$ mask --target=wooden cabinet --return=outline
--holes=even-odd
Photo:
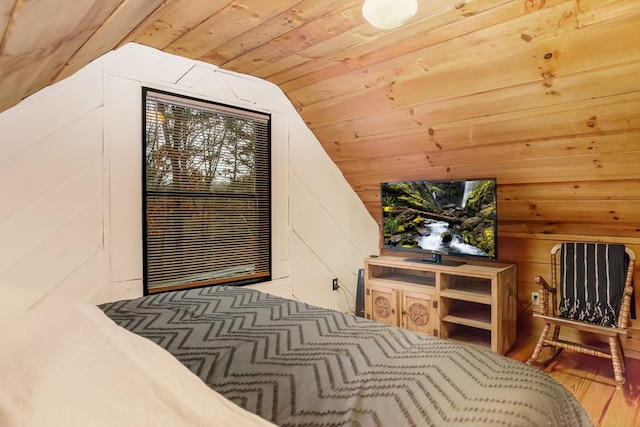
[[[385,256],[365,259],[365,316],[370,319],[432,335],[459,340],[481,345],[502,354],[509,350],[516,337],[517,305],[517,277],[515,265],[494,263],[473,264],[469,263],[453,266],[407,261],[401,258]]]
[[[411,285],[387,283],[382,283],[374,279],[365,290],[365,316],[370,319],[423,333],[434,334],[433,327],[433,320],[436,315],[433,309],[434,301],[434,287],[419,287],[422,285]],[[370,308],[367,310],[367,301]]]

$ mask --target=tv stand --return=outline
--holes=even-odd
[[[391,255],[365,259],[364,289],[365,318],[383,322],[425,334],[464,341],[486,347],[500,354],[506,353],[516,339],[517,306],[517,272],[514,264],[469,262],[456,267],[413,259],[409,262],[402,258]]]
[[[426,258],[419,259],[407,258],[403,261],[410,262],[414,262],[440,265],[457,267],[466,263],[462,261],[443,260],[441,254],[437,253],[432,253],[432,258]]]

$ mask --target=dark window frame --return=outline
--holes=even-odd
[[[181,95],[151,88],[142,87],[142,165],[143,279],[144,294],[220,284],[243,285],[269,281],[272,275],[271,115],[265,113]],[[217,122],[213,116],[225,123],[224,134],[221,144],[215,145],[221,130],[216,136],[206,135],[215,142],[207,145],[192,138],[180,136],[180,141],[189,141],[201,148],[179,151],[189,160],[199,160],[198,165],[204,165],[204,153],[217,153],[215,172],[221,159],[233,159],[234,170],[230,173],[237,180],[228,180],[222,176],[230,170],[222,167],[220,175],[207,175],[201,179],[184,177],[186,166],[181,166],[179,174],[175,162],[166,161],[170,154],[163,154],[167,149],[175,153],[173,142],[179,132],[194,133],[191,123],[201,123],[192,118],[201,109],[205,113],[204,123]],[[228,153],[227,125],[236,132],[235,147],[242,147],[232,156]],[[192,253],[186,258],[183,252],[193,252],[201,249],[211,262],[201,261],[205,266],[197,266],[199,258]],[[157,243],[158,230],[172,235],[172,244]],[[157,260],[160,247],[179,254]],[[194,271],[177,279],[168,276],[191,267],[193,261]],[[156,100],[154,114],[148,114],[148,99]],[[150,170],[153,175],[150,179],[147,167],[153,155],[156,164]],[[148,136],[156,139],[151,152],[147,140]],[[159,103],[166,109],[167,117],[158,112]],[[165,225],[175,219],[180,222],[180,226]],[[162,131],[158,130],[158,117],[162,117]],[[217,270],[197,271],[208,268],[228,266]],[[255,173],[242,172],[242,167],[255,171]],[[209,166],[206,171],[211,172],[211,158],[207,157]],[[182,209],[169,208],[170,204],[182,206]],[[210,182],[209,188],[205,190],[202,184]],[[245,161],[238,169],[239,159]],[[156,279],[165,275],[167,280]],[[203,216],[194,216],[199,211]],[[178,115],[182,120],[178,126]],[[156,216],[157,211],[165,214]]]

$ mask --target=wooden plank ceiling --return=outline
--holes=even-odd
[[[584,234],[586,223],[603,235],[640,237],[639,169],[640,89],[640,1],[631,0],[421,0],[417,16],[408,24],[395,30],[379,30],[366,23],[361,14],[361,0],[5,0],[0,3],[0,112],[18,103],[23,98],[70,75],[104,53],[131,41],[269,80],[282,88],[375,218],[379,219],[379,182],[423,178],[435,179],[497,176],[499,184],[501,226],[510,231]]]

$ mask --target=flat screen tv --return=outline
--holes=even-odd
[[[423,252],[430,257],[416,260],[410,257],[409,261],[418,261],[456,264],[456,261],[443,261],[441,255],[448,255],[460,257],[472,256],[488,259],[497,259],[497,198],[495,178],[452,180],[423,180],[381,183],[382,225],[382,247],[393,250]]]

